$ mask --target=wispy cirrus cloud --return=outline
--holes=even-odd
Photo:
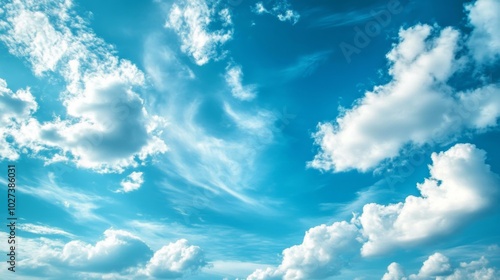
[[[375,10],[377,10],[381,7],[376,7],[378,8],[367,10],[358,10],[341,13],[334,13],[323,16],[319,16],[318,18],[313,20],[310,25],[311,27],[322,28],[330,28],[349,25],[355,25],[366,21],[373,18],[378,14]]]
[[[307,77],[313,74],[322,64],[326,62],[332,53],[331,51],[321,51],[301,56],[297,59],[295,63],[284,69],[280,71],[287,79],[302,78]]]
[[[105,218],[95,212],[103,205],[101,204],[107,200],[104,197],[94,194],[85,193],[85,192],[67,187],[60,186],[54,173],[49,173],[47,178],[38,180],[38,182],[27,184],[18,190],[23,193],[43,200],[60,208],[81,222],[84,221],[105,221]],[[31,184],[36,184],[36,186],[32,186]]]
[[[69,237],[71,238],[76,236],[63,230],[58,228],[45,225],[28,223],[22,223],[17,227],[22,231],[40,235],[59,235]]]

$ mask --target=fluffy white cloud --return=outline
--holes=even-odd
[[[485,163],[485,152],[470,144],[457,144],[444,152],[431,154],[433,163],[429,167],[431,176],[417,186],[422,196],[409,195],[402,203],[383,205],[371,203],[365,205],[360,216],[356,216],[349,222],[337,222],[330,226],[323,225],[312,228],[306,232],[303,243],[284,250],[282,263],[277,268],[258,269],[248,276],[247,280],[272,279],[322,279],[339,273],[359,253],[364,257],[380,254],[399,247],[406,247],[431,241],[437,238],[453,233],[456,229],[465,225],[473,218],[494,206],[498,199],[500,183],[500,178],[490,170],[490,166]],[[444,255],[437,253],[425,261],[418,275],[423,279],[443,275],[460,274],[463,269],[453,272],[448,260]],[[383,279],[406,279],[402,267],[396,263],[392,263]],[[489,270],[479,270],[473,273],[489,273]]]
[[[69,37],[68,30],[61,30],[61,26],[55,26],[50,23],[49,16],[40,10],[49,9],[57,17],[64,20],[69,17],[68,11],[72,5],[72,1],[27,1],[12,1],[12,3],[7,4],[4,11],[7,15],[7,21],[1,22],[0,28],[7,32],[0,35],[0,39],[6,43],[10,52],[18,56],[26,56],[31,64],[36,75],[41,75],[47,71],[54,71],[65,54],[73,47]]]
[[[411,274],[410,276],[406,277],[402,267],[397,263],[391,263],[388,267],[387,273],[383,276],[382,280],[422,280],[426,279],[447,280],[489,280],[498,279],[500,275],[496,269],[488,267],[488,260],[482,256],[478,261],[463,262],[457,267],[453,267],[448,258],[440,253],[435,253],[428,258],[423,264],[418,274]]]
[[[448,234],[467,223],[469,219],[487,209],[493,204],[497,197],[499,184],[499,177],[490,171],[489,165],[485,164],[485,152],[470,144],[457,144],[445,152],[432,154],[431,177],[417,185],[422,196],[409,196],[401,203],[386,205],[371,203],[364,206],[362,214],[359,218],[363,234],[368,239],[361,249],[362,255],[366,256],[379,254],[398,246],[409,246],[431,240],[436,237]]]
[[[63,78],[67,85],[67,91],[60,95],[68,113],[65,119],[57,118],[51,122],[39,123],[36,119],[32,119],[21,127],[14,136],[16,142],[37,152],[43,150],[54,150],[58,152],[54,157],[60,160],[72,159],[78,166],[94,169],[101,172],[122,171],[125,167],[137,165],[137,160],[144,160],[149,156],[165,152],[167,147],[159,137],[162,131],[157,125],[158,116],[149,116],[137,91],[144,86],[144,75],[135,65],[114,55],[112,47],[106,44],[89,29],[83,19],[73,14],[71,1],[41,1],[19,0],[5,5],[5,19],[0,25],[3,32],[0,38],[7,46],[10,52],[29,61],[35,74],[54,74]],[[47,162],[54,162],[55,158],[48,158]]]
[[[387,269],[387,272],[383,275],[382,280],[401,280],[406,279],[404,276],[405,274],[403,270],[402,266],[397,263],[394,262],[390,264]]]
[[[88,271],[106,272],[115,271],[120,271],[129,267],[134,267],[148,259],[152,253],[150,248],[139,238],[125,231],[108,229],[104,233],[105,238],[94,245],[79,241],[71,241],[64,246],[60,257],[63,263],[73,268]]]
[[[139,189],[142,185],[144,183],[143,172],[133,172],[130,174],[124,179],[120,182],[122,189],[118,191],[123,192],[130,192]]]
[[[251,100],[255,98],[256,94],[256,89],[255,85],[249,85],[243,86],[242,82],[243,78],[243,74],[241,66],[228,66],[226,69],[225,79],[231,90],[233,97],[242,100]]]
[[[332,123],[320,123],[314,136],[315,142],[321,149],[308,166],[322,170],[344,171],[354,169],[365,171],[372,169],[384,160],[396,157],[406,145],[422,145],[426,143],[439,143],[448,141],[464,130],[482,131],[491,126],[496,126],[500,111],[500,86],[491,84],[476,89],[458,93],[446,83],[450,77],[459,70],[462,64],[456,57],[457,51],[461,49],[459,42],[460,34],[456,29],[446,28],[438,31],[427,25],[417,25],[410,28],[401,30],[399,34],[400,40],[387,55],[390,65],[389,73],[393,80],[384,85],[377,86],[358,100],[353,108],[347,110]]]
[[[423,264],[418,274],[419,277],[432,277],[445,275],[451,273],[451,265],[449,261],[449,258],[440,253],[435,253],[428,258]]]
[[[258,269],[247,278],[248,280],[269,279],[284,279],[288,280],[297,279],[320,279],[339,274],[340,270],[348,263],[353,254],[359,250],[359,242],[357,238],[359,234],[359,230],[354,224],[346,222],[338,222],[329,226],[323,225],[312,228],[306,232],[302,244],[293,246],[283,251],[283,259],[281,263],[276,269],[268,268],[264,270]]]
[[[139,272],[148,276],[161,279],[175,279],[196,273],[203,267],[207,265],[203,251],[197,246],[189,245],[188,241],[184,239],[182,239],[164,246],[156,252],[146,265],[145,269],[144,269]]]
[[[290,3],[286,0],[279,0],[275,1],[270,9],[266,8],[262,2],[258,2],[253,8],[252,11],[257,14],[261,15],[262,14],[270,14],[274,16],[279,20],[283,22],[288,21],[294,25],[298,22],[300,18],[300,14],[296,11],[292,9]]]
[[[7,87],[6,81],[0,78],[0,159],[16,160],[19,156],[19,154],[14,144],[7,141],[7,137],[12,137],[12,133],[17,130],[30,119],[32,114],[37,110],[38,105],[29,88],[24,90],[22,89],[15,92],[15,93]]]
[[[60,279],[68,278],[79,279],[84,274],[91,279],[145,279],[176,279],[194,274],[207,265],[203,252],[198,246],[190,245],[187,240],[183,239],[171,243],[154,252],[150,248],[141,238],[124,230],[109,229],[104,232],[103,238],[94,244],[78,240],[74,240],[66,243],[54,239],[17,237],[19,243],[24,245],[18,248],[18,252],[24,256],[20,262],[23,268],[20,272],[23,276],[33,275],[39,277],[43,276]]]
[[[500,2],[496,0],[477,0],[476,2],[466,5],[466,9],[468,12],[468,19],[473,28],[468,41],[468,45],[475,59],[480,62],[492,63],[500,57],[500,34],[498,31],[498,26],[500,26],[500,19],[498,15],[500,12]]]
[[[464,262],[460,263],[460,267],[455,269],[452,275],[441,277],[437,277],[437,280],[460,280],[464,279],[479,280],[492,280],[500,278],[500,273],[495,269],[487,266],[488,264],[488,260],[482,256],[479,260],[468,262],[470,263]]]
[[[173,4],[169,12],[168,18],[165,27],[174,30],[181,40],[181,50],[185,53],[192,56],[198,65],[203,65],[212,60],[218,60],[221,56],[220,47],[232,38],[232,20],[228,9],[223,9],[217,12],[217,4],[209,6],[205,0],[183,0],[178,3]],[[211,30],[209,26],[214,21],[220,21],[223,28],[218,30]]]

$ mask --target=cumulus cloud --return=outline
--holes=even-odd
[[[387,269],[387,272],[383,275],[382,280],[399,280],[406,279],[404,276],[405,274],[403,270],[402,266],[397,263],[394,262],[390,264]]]
[[[60,115],[53,121],[41,123],[33,118],[23,124],[14,136],[16,142],[35,151],[56,150],[58,159],[72,159],[79,167],[89,168],[102,172],[122,171],[125,167],[137,165],[137,161],[166,151],[166,145],[159,137],[161,130],[157,125],[158,117],[149,115],[137,90],[144,87],[144,75],[137,67],[127,60],[121,60],[113,54],[114,50],[94,34],[87,26],[85,21],[73,13],[71,1],[56,0],[44,2],[25,0],[5,4],[5,19],[0,25],[3,32],[0,38],[14,55],[25,58],[31,65],[34,74],[61,76],[67,84],[66,91],[61,95],[67,114],[63,120]]]
[[[470,144],[457,144],[445,152],[432,154],[432,164],[429,168],[431,176],[417,186],[422,196],[408,196],[405,201],[396,204],[382,205],[371,203],[364,206],[362,214],[359,218],[363,234],[367,239],[362,248],[361,253],[365,256],[380,254],[395,247],[412,245],[431,240],[436,237],[448,234],[467,223],[469,219],[492,206],[496,200],[498,192],[499,180],[498,176],[491,172],[489,165],[485,164],[485,152]]]
[[[419,277],[432,277],[445,275],[451,273],[451,266],[449,258],[438,252],[430,256],[423,264],[418,274]]]
[[[500,275],[496,269],[488,267],[488,260],[482,256],[479,260],[468,262],[461,262],[458,267],[453,267],[448,258],[439,252],[430,256],[423,264],[418,274],[412,274],[406,277],[403,268],[397,263],[391,263],[388,267],[388,271],[384,275],[382,279],[385,280],[422,280],[426,279],[447,280],[462,280],[466,279],[477,280],[490,280],[497,279]]]
[[[233,33],[231,16],[228,8],[217,11],[217,5],[213,4],[209,5],[205,0],[184,0],[177,3],[173,4],[169,12],[167,21],[165,27],[173,30],[178,36],[181,42],[181,51],[193,57],[197,65],[203,65],[212,60],[218,60],[223,54],[219,48],[232,38]],[[222,28],[218,30],[211,30],[210,25],[214,22],[221,22]]]
[[[500,88],[497,84],[485,85],[475,89],[458,92],[447,83],[449,78],[463,67],[456,53],[462,49],[459,43],[460,32],[450,27],[439,30],[427,25],[417,25],[411,28],[399,30],[399,41],[387,55],[390,64],[389,73],[393,80],[384,85],[376,86],[357,101],[353,108],[345,110],[334,122],[320,123],[317,131],[313,136],[320,150],[308,166],[322,170],[339,172],[354,169],[365,171],[372,169],[385,160],[396,157],[403,148],[408,145],[419,146],[449,141],[464,131],[482,131],[496,125],[500,114]]]
[[[186,276],[193,275],[208,264],[200,247],[189,244],[187,240],[183,239],[170,243],[154,253],[150,248],[141,238],[125,230],[109,229],[104,232],[102,239],[93,244],[79,240],[73,240],[66,243],[45,238],[30,238],[18,237],[20,243],[19,252],[25,256],[21,261],[23,268],[19,273],[30,275],[64,278],[75,278],[85,274],[91,278],[108,279],[142,279],[178,279]]]
[[[459,280],[463,279],[482,280],[492,280],[500,278],[500,273],[495,269],[487,266],[489,262],[486,258],[482,257],[478,260],[469,262],[470,263],[464,262],[460,263],[460,267],[456,268],[452,274],[448,276],[436,278],[439,280]]]
[[[30,91],[30,89],[21,89],[15,92],[14,92],[7,87],[6,81],[0,78],[0,155],[0,159],[4,159],[15,160],[19,157],[19,153],[15,147],[15,143],[9,142],[6,140],[17,130],[30,119],[32,114],[37,110],[38,105]]]
[[[457,229],[464,226],[473,218],[494,206],[498,199],[500,178],[490,170],[490,166],[485,163],[486,153],[470,144],[457,144],[446,151],[432,154],[432,163],[429,167],[431,176],[418,185],[421,196],[410,195],[401,203],[382,205],[374,203],[365,204],[359,217],[355,215],[350,222],[337,222],[330,226],[323,225],[312,228],[306,232],[303,243],[283,250],[283,259],[280,265],[274,268],[258,269],[248,276],[247,280],[268,279],[321,279],[338,274],[359,253],[364,257],[378,255],[400,247],[408,247],[432,241],[439,237],[451,234]],[[423,265],[419,273],[421,277],[436,276],[453,273],[447,258],[441,254],[433,254]],[[392,263],[383,279],[406,279],[402,267],[396,263]]]
[[[142,185],[144,183],[143,172],[133,172],[130,174],[124,179],[120,182],[122,189],[119,190],[119,192],[132,192],[130,191],[138,190]]]
[[[468,40],[468,45],[474,57],[478,62],[485,63],[492,63],[500,57],[500,34],[498,31],[498,26],[500,26],[500,19],[498,15],[500,12],[500,2],[496,0],[478,0],[465,6],[468,13],[469,22],[473,29]]]
[[[156,252],[146,265],[145,269],[141,270],[140,273],[148,276],[160,279],[176,279],[197,273],[202,268],[207,265],[203,252],[200,247],[196,246],[190,245],[186,239],[182,239],[164,246]]]
[[[60,257],[62,262],[70,267],[81,270],[103,272],[120,271],[127,268],[136,266],[149,258],[152,252],[150,248],[139,238],[123,230],[117,230],[109,229],[104,232],[104,239],[98,242],[94,245],[79,241],[71,241],[64,246]]]
[[[252,9],[253,12],[260,15],[263,14],[270,14],[276,17],[280,21],[285,22],[289,22],[294,25],[298,22],[300,18],[300,14],[296,11],[292,9],[290,3],[286,0],[280,0],[276,1],[271,1],[274,2],[271,8],[266,8],[262,2],[257,2]]]
[[[293,246],[284,250],[281,264],[276,268],[259,269],[248,276],[247,280],[274,279],[320,279],[339,274],[340,270],[345,267],[351,257],[359,248],[359,242],[357,239],[359,232],[358,228],[351,223],[345,222],[338,222],[329,226],[325,225],[321,225],[308,230],[305,235],[302,244]]]
[[[242,100],[251,100],[255,98],[256,94],[256,89],[255,85],[242,85],[243,75],[242,68],[237,65],[235,66],[228,66],[226,69],[225,79],[231,90],[233,97]]]

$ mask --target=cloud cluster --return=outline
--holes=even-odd
[[[0,38],[14,55],[24,58],[30,63],[33,71],[37,75],[52,75],[63,78],[66,84],[66,91],[61,96],[66,112],[66,116],[58,116],[55,120],[42,123],[33,118],[23,124],[13,136],[18,144],[34,151],[55,150],[58,155],[45,159],[49,162],[60,160],[71,160],[81,167],[93,169],[101,172],[122,171],[125,167],[137,165],[137,160],[144,160],[149,156],[165,152],[167,147],[159,137],[162,131],[157,125],[158,117],[149,115],[137,90],[144,86],[144,75],[137,67],[127,60],[121,60],[113,54],[113,49],[96,36],[87,26],[83,19],[74,14],[72,1],[43,1],[19,0],[5,5],[5,19],[1,23],[2,34]]]
[[[447,151],[432,155],[431,176],[417,186],[422,196],[408,196],[405,201],[397,204],[382,205],[371,203],[364,206],[362,214],[359,218],[363,234],[367,239],[361,250],[363,256],[379,254],[398,246],[412,245],[451,233],[457,228],[464,225],[469,219],[493,205],[498,196],[499,179],[497,175],[491,172],[490,167],[485,164],[485,152],[469,144],[458,144]]]
[[[470,144],[457,144],[446,151],[432,154],[432,163],[429,167],[431,176],[417,186],[421,196],[408,196],[403,202],[385,205],[370,203],[365,205],[360,216],[353,218],[351,222],[337,222],[330,226],[322,225],[311,229],[306,233],[303,243],[284,250],[282,263],[276,268],[258,269],[246,279],[309,279],[324,278],[338,274],[355,254],[360,252],[363,257],[378,255],[397,248],[406,248],[433,241],[440,237],[451,234],[457,229],[466,225],[469,221],[494,206],[498,199],[500,180],[498,175],[494,174],[486,163],[485,152]],[[444,273],[449,271],[445,258],[435,254],[422,268],[421,275]],[[402,268],[396,264],[389,266],[389,271],[385,279],[399,279],[403,274]]]
[[[407,145],[421,146],[428,143],[433,144],[449,141],[464,131],[483,131],[496,125],[500,112],[500,88],[498,84],[487,84],[470,90],[458,91],[449,84],[449,79],[460,71],[466,71],[463,61],[467,57],[460,57],[459,53],[465,48],[460,42],[460,32],[450,27],[441,29],[420,24],[409,28],[400,30],[399,41],[387,55],[390,65],[389,72],[393,79],[388,84],[376,86],[356,102],[353,108],[345,110],[334,122],[320,123],[317,131],[313,136],[320,149],[313,161],[309,162],[308,166],[322,170],[339,172],[354,169],[365,171],[372,169],[385,160],[397,157],[400,151]],[[481,49],[482,44],[475,47]]]
[[[205,0],[184,0],[177,3],[173,4],[169,12],[167,21],[165,27],[173,30],[178,36],[181,42],[181,50],[185,53],[193,57],[196,64],[203,65],[212,60],[219,60],[224,53],[220,51],[220,47],[232,38],[233,33],[231,15],[227,8],[218,11],[216,4],[211,3],[211,7]],[[211,30],[210,25],[214,22],[220,22],[222,26],[220,30]]]
[[[107,275],[112,275],[114,279],[145,279],[177,279],[196,274],[207,265],[203,252],[198,246],[190,245],[187,240],[182,239],[164,246],[155,252],[140,238],[124,230],[109,229],[104,232],[103,238],[94,244],[76,240],[64,243],[43,238],[19,238],[23,245],[19,249],[26,252],[25,257],[21,262],[24,268],[20,273],[27,275],[58,277],[63,276],[67,277],[85,274],[92,274],[100,279],[106,279]]]
[[[358,228],[353,224],[345,222],[338,222],[329,226],[325,225],[321,225],[313,228],[307,231],[301,244],[288,248],[283,251],[283,258],[282,262],[278,268],[259,269],[252,273],[247,279],[249,280],[272,279],[319,279],[338,274],[348,261],[353,253],[358,249],[359,243],[356,239],[359,234]]]
[[[22,89],[14,92],[7,87],[6,81],[0,78],[0,155],[0,159],[16,160],[20,155],[11,142],[6,139],[13,138],[13,133],[28,122],[32,114],[37,110],[38,105],[30,91],[30,89]]]
[[[104,239],[99,241],[94,245],[79,241],[72,241],[64,245],[59,259],[65,264],[72,268],[82,271],[109,272],[116,271],[120,271],[127,268],[135,266],[139,263],[151,257],[151,250],[142,240],[137,237],[132,235],[126,231],[109,229],[104,232]]]
[[[193,274],[197,272],[202,268],[208,264],[205,260],[204,254],[200,247],[196,246],[190,245],[186,239],[181,239],[163,247],[157,251],[149,261],[145,268],[139,272],[153,278],[166,279],[176,279],[184,276]]]
[[[280,21],[285,22],[289,22],[294,25],[298,22],[300,18],[300,14],[296,11],[292,9],[290,3],[286,0],[271,1],[274,2],[271,8],[266,8],[262,2],[257,2],[252,9],[253,12],[259,15],[265,14],[269,14],[274,16]]]
[[[449,258],[438,252],[432,255],[425,261],[417,274],[412,274],[407,277],[399,264],[394,262],[389,265],[387,271],[383,276],[382,280],[422,280],[426,279],[447,280],[459,280],[463,279],[480,280],[493,280],[500,276],[499,272],[492,268],[488,267],[488,260],[482,256],[478,261],[462,262],[458,267],[454,267],[450,262]]]

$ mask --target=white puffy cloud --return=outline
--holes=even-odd
[[[382,280],[406,280],[406,278],[404,276],[405,274],[401,265],[397,263],[394,262],[390,264],[387,269],[387,272],[383,275]]]
[[[228,9],[223,9],[217,12],[217,5],[212,3],[211,6],[204,0],[183,0],[178,3],[173,4],[169,12],[167,21],[165,27],[173,30],[177,34],[181,41],[181,51],[193,57],[197,65],[203,65],[212,60],[218,60],[223,55],[219,48],[232,38],[232,20]],[[222,28],[218,30],[213,30],[208,26],[215,21],[222,22]]]
[[[66,244],[63,248],[60,257],[62,262],[72,268],[88,271],[106,272],[115,271],[120,271],[127,268],[136,266],[142,262],[146,261],[152,253],[150,248],[139,238],[123,230],[117,230],[109,229],[104,232],[104,239],[99,241],[94,245],[79,241],[72,241]]]
[[[430,256],[423,264],[418,274],[419,277],[432,277],[445,275],[451,273],[451,266],[449,258],[438,252]]]
[[[243,76],[242,67],[238,66],[228,66],[226,69],[225,79],[231,90],[233,97],[242,100],[251,100],[255,98],[256,94],[256,89],[255,85],[242,85]]]
[[[359,242],[357,239],[359,232],[358,228],[353,224],[344,221],[335,223],[329,226],[325,225],[321,225],[308,230],[305,235],[302,244],[293,246],[284,250],[281,264],[276,268],[259,269],[248,276],[247,280],[270,279],[284,279],[288,280],[297,279],[320,279],[339,274],[340,270],[348,263],[353,254],[359,250]]]
[[[315,142],[321,149],[308,166],[322,170],[345,171],[353,169],[364,171],[374,168],[384,160],[396,157],[406,145],[420,146],[427,143],[433,144],[449,141],[465,130],[474,131],[482,131],[496,125],[500,112],[500,88],[497,84],[485,85],[479,88],[457,93],[447,82],[450,77],[460,69],[462,64],[455,56],[461,48],[459,42],[460,34],[457,30],[448,27],[438,31],[427,25],[417,25],[410,28],[400,30],[399,35],[400,40],[387,55],[390,64],[389,73],[393,80],[384,85],[376,86],[357,101],[353,108],[345,110],[334,122],[320,123],[314,136]]]
[[[359,253],[364,257],[379,255],[399,247],[408,247],[432,241],[440,237],[451,234],[457,229],[469,223],[473,218],[494,206],[498,199],[500,183],[500,178],[490,170],[490,166],[485,163],[486,153],[471,144],[457,144],[446,151],[432,154],[432,163],[429,167],[431,176],[418,185],[421,196],[407,196],[404,202],[386,205],[370,203],[364,205],[362,213],[359,217],[355,216],[350,222],[337,222],[330,226],[323,225],[312,228],[306,232],[303,243],[283,250],[283,259],[280,265],[274,268],[258,269],[248,276],[247,280],[270,279],[322,279],[339,273]],[[417,277],[424,278],[452,274],[452,269],[447,257],[437,252],[425,261]],[[383,279],[407,279],[400,264],[392,263]],[[488,270],[480,270],[474,273],[489,273]]]
[[[471,218],[492,206],[496,200],[498,192],[499,180],[498,176],[490,171],[489,165],[485,164],[485,152],[470,144],[457,144],[445,152],[432,154],[432,164],[429,168],[431,176],[417,186],[422,196],[408,196],[405,201],[396,204],[382,205],[371,203],[364,206],[362,214],[359,218],[363,234],[367,239],[362,248],[361,253],[366,256],[379,254],[399,246],[409,246],[428,241],[439,236],[449,234],[466,223]]]
[[[263,14],[270,14],[276,17],[279,21],[286,22],[288,21],[294,25],[298,22],[300,18],[300,14],[296,11],[292,9],[290,3],[286,0],[275,0],[271,8],[266,8],[262,2],[257,2],[252,9],[253,12],[260,15]]]
[[[208,264],[200,247],[189,244],[187,240],[181,239],[171,243],[154,252],[150,248],[141,238],[125,230],[109,229],[104,232],[103,238],[95,243],[89,243],[79,240],[74,240],[67,242],[63,242],[56,239],[17,237],[17,241],[23,245],[18,248],[18,252],[24,256],[20,262],[23,268],[19,273],[24,276],[33,275],[39,277],[43,276],[60,279],[68,278],[75,279],[80,278],[84,275],[91,279],[145,279],[177,279],[193,275]]]
[[[464,262],[460,263],[460,267],[454,270],[453,274],[443,277],[437,277],[437,280],[460,280],[464,279],[477,280],[492,280],[500,278],[500,273],[495,269],[487,266],[488,264],[488,260],[482,256],[479,260],[468,262],[470,263]]]
[[[495,269],[488,266],[488,261],[485,257],[481,257],[479,260],[468,262],[461,262],[458,267],[453,267],[448,258],[440,253],[435,253],[428,258],[423,264],[418,274],[412,274],[406,277],[402,267],[397,263],[393,262],[388,267],[388,272],[383,276],[382,280],[422,280],[426,279],[445,280],[489,280],[498,279],[500,276],[499,272]]]
[[[67,84],[66,91],[60,95],[67,114],[63,120],[60,116],[52,121],[41,123],[33,118],[20,127],[14,137],[18,145],[30,148],[35,152],[47,150],[58,152],[51,158],[45,158],[48,163],[58,160],[73,160],[78,166],[104,172],[123,171],[125,167],[136,166],[138,161],[167,150],[166,145],[159,137],[162,132],[158,125],[158,117],[149,115],[137,91],[144,87],[144,75],[137,67],[127,60],[121,60],[113,54],[113,48],[106,44],[89,29],[83,19],[75,15],[72,9],[72,2],[59,0],[47,1],[18,0],[5,5],[5,19],[0,25],[3,32],[0,38],[14,55],[25,58],[31,65],[34,74],[61,76]]]
[[[12,137],[12,133],[18,129],[30,119],[32,114],[37,110],[38,105],[30,91],[30,89],[22,89],[15,92],[15,93],[7,87],[6,81],[0,78],[0,159],[16,160],[19,156],[19,154],[14,144],[7,141],[7,137]]]
[[[176,279],[196,273],[202,268],[207,265],[203,252],[200,247],[196,246],[190,245],[186,239],[181,239],[177,241],[169,244],[156,251],[145,267],[140,273],[152,277],[160,279]]]
[[[61,26],[55,26],[50,23],[49,15],[40,10],[45,9],[50,9],[50,13],[63,20],[67,19],[69,16],[68,12],[72,5],[72,1],[34,1],[30,0],[20,1],[20,0],[7,4],[4,11],[7,15],[7,20],[0,23],[0,28],[7,32],[0,35],[0,39],[6,43],[10,52],[18,56],[23,56],[28,57],[31,64],[36,75],[41,75],[47,71],[54,71],[65,54],[73,47],[69,37],[68,30],[61,30]]]
[[[130,192],[139,189],[142,185],[144,183],[143,172],[133,172],[130,174],[124,179],[120,182],[122,189],[118,191],[123,192]]]
[[[468,13],[468,19],[473,28],[468,41],[468,45],[475,59],[482,63],[492,63],[500,57],[500,34],[498,31],[498,26],[500,26],[500,18],[497,16],[500,12],[500,2],[496,0],[478,0],[465,6]]]

